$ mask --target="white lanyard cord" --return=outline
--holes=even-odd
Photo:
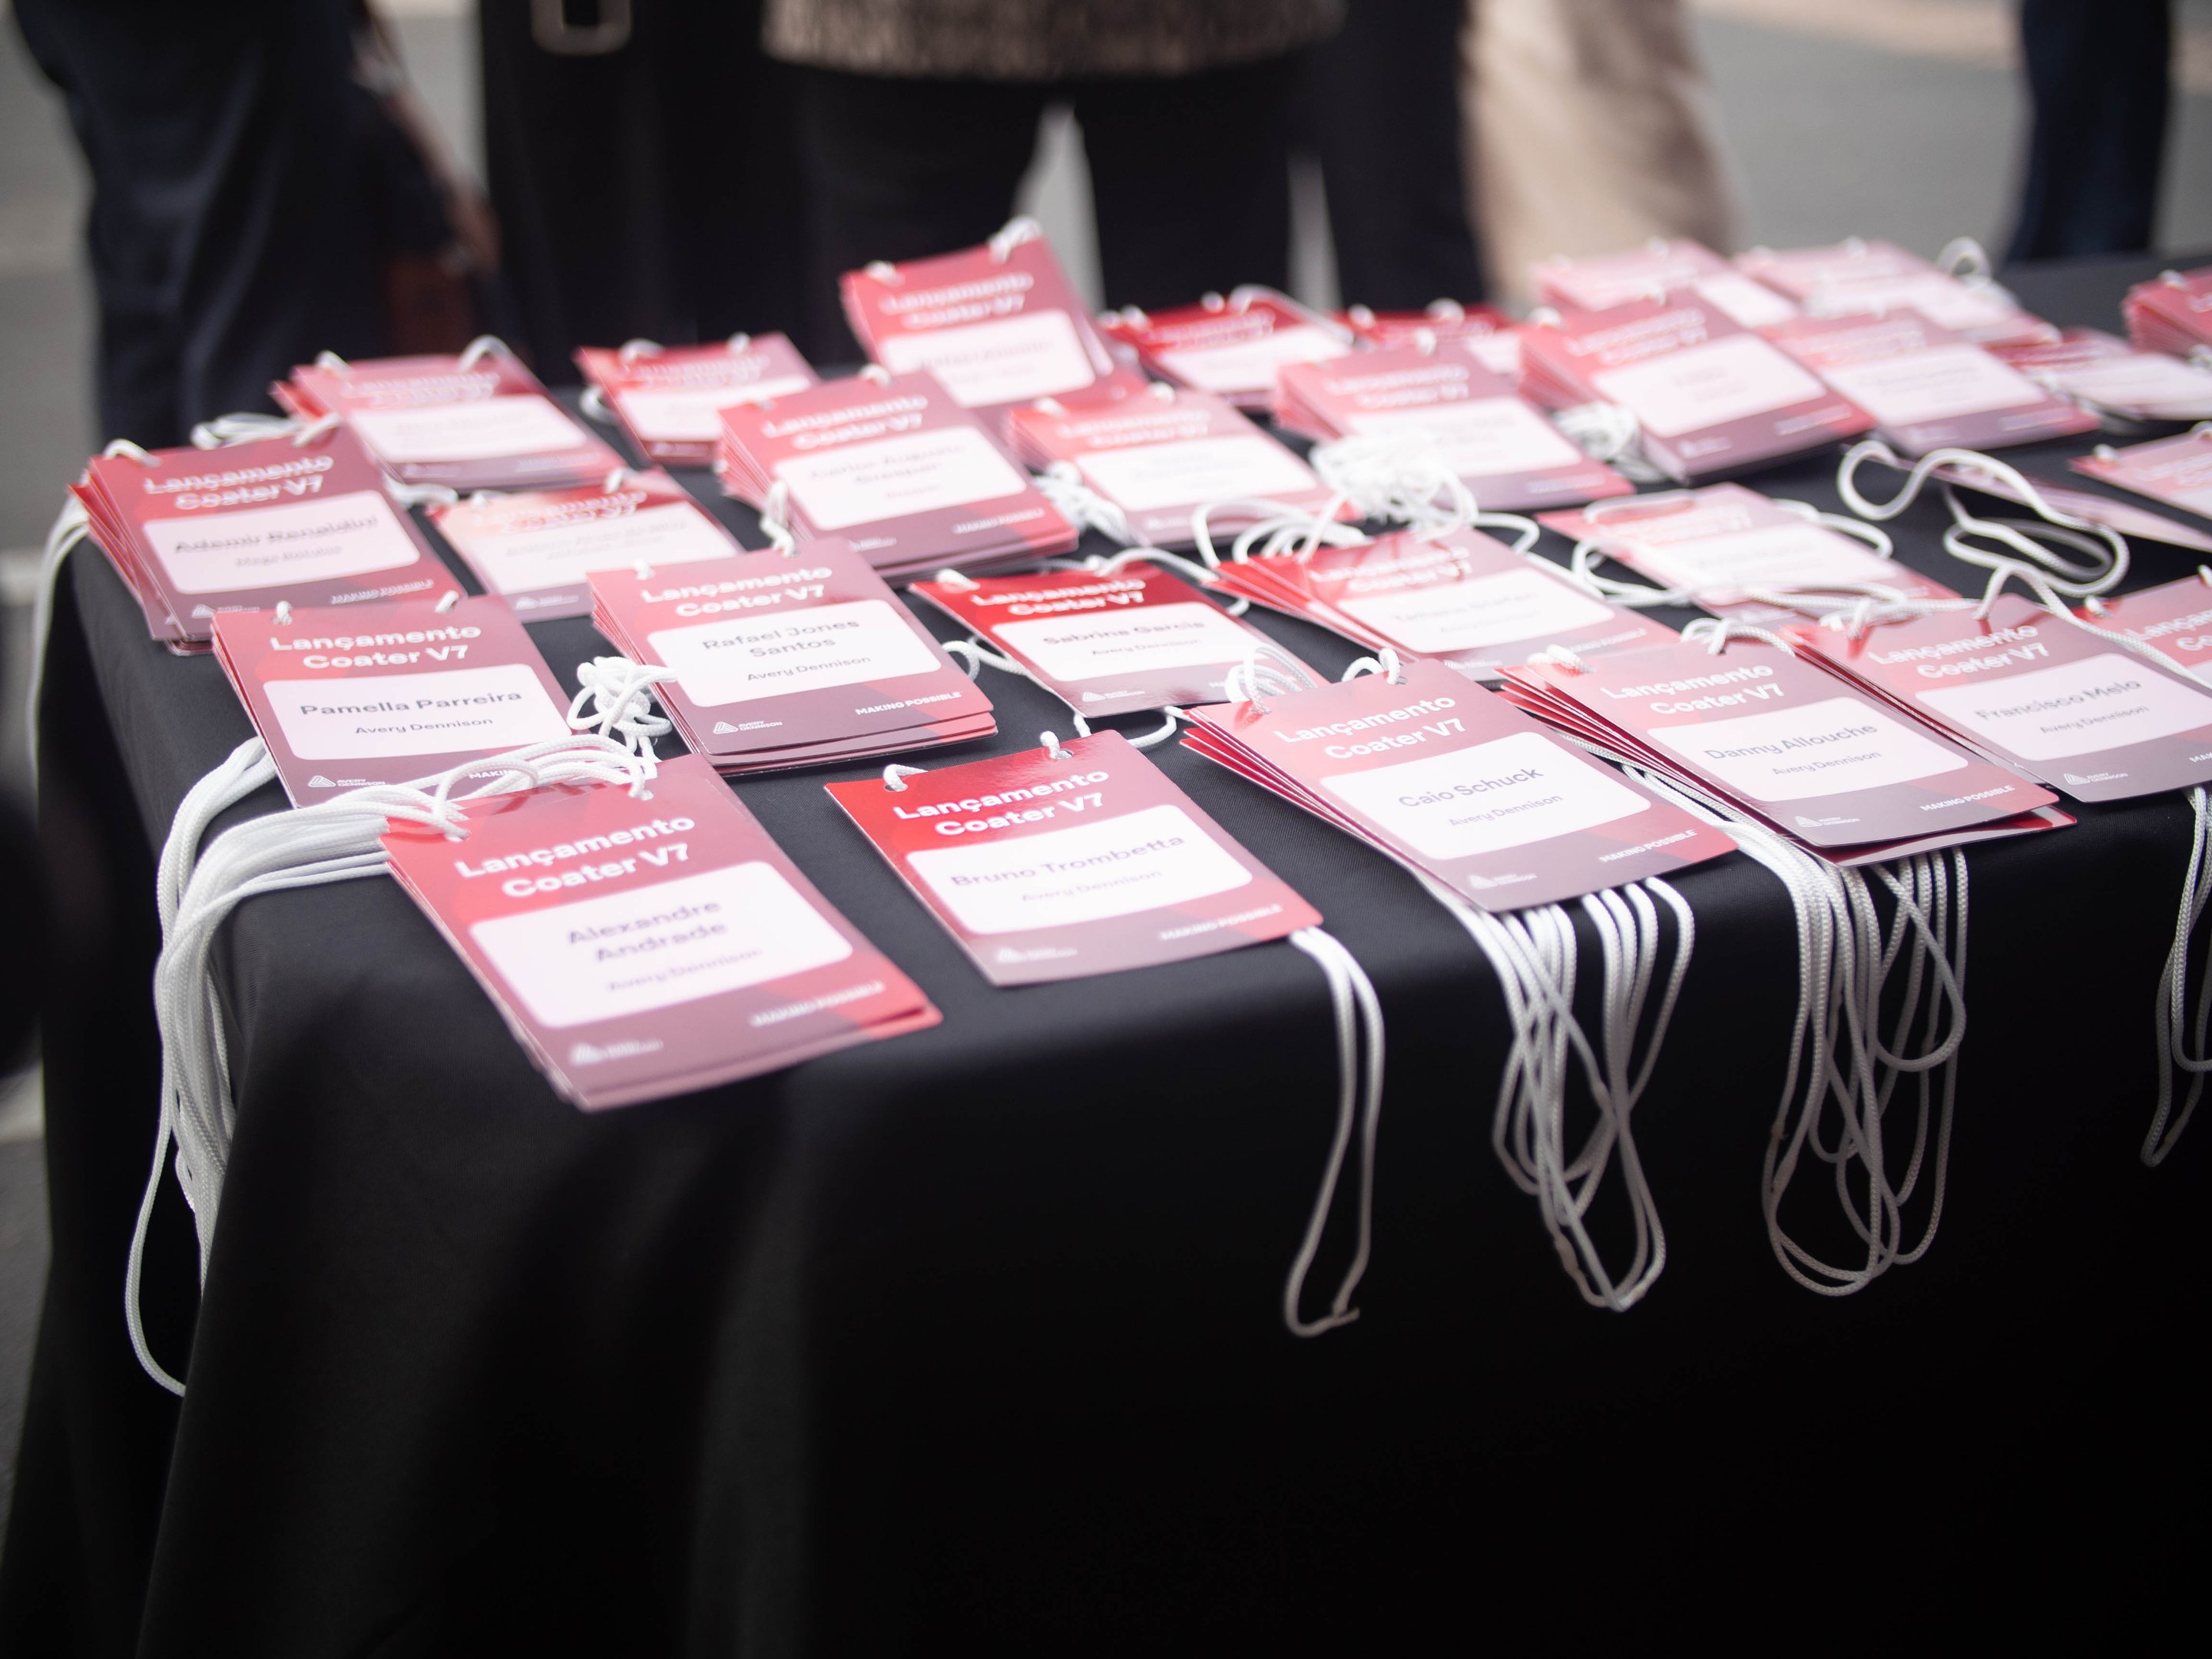
[[[2146,1165],[2156,1167],[2169,1155],[2191,1121],[2212,1070],[2212,1054],[2206,1053],[2207,1019],[2212,1019],[2212,973],[2206,973],[2199,990],[2193,1019],[2185,1018],[2191,943],[2212,894],[2205,876],[2208,849],[2212,849],[2212,797],[2202,785],[2190,792],[2194,828],[2174,934],[2159,986],[2155,1017],[2159,1071],[2157,1106],[2139,1155]],[[2177,1103],[2177,1073],[2188,1075],[2188,1086]]]
[[[134,1230],[126,1274],[125,1313],[134,1351],[149,1376],[173,1393],[183,1387],[147,1350],[138,1305],[142,1258],[166,1155],[173,1139],[176,1175],[193,1212],[204,1279],[234,1121],[227,1042],[209,963],[221,925],[239,903],[256,895],[374,875],[388,866],[379,837],[394,822],[425,824],[458,839],[467,832],[458,809],[469,799],[561,782],[623,783],[639,793],[653,774],[653,762],[609,738],[579,736],[543,742],[500,756],[472,760],[410,784],[368,786],[313,805],[252,818],[222,833],[202,852],[198,842],[215,817],[275,775],[258,738],[241,745],[187,794],[160,860],[156,900],[164,921],[164,941],[154,975],[155,1011],[163,1050],[160,1111],[155,1157]],[[486,780],[465,791],[459,786],[476,776]]]
[[[1352,1322],[1359,1316],[1350,1302],[1371,1259],[1376,1154],[1384,1074],[1385,1030],[1379,1000],[1364,970],[1342,944],[1318,927],[1290,934],[1290,942],[1317,963],[1328,982],[1338,1062],[1338,1110],[1334,1133],[1309,1222],[1285,1279],[1281,1309],[1286,1328],[1296,1336],[1311,1338]],[[1356,1127],[1359,1139],[1357,1246],[1325,1315],[1307,1320],[1301,1313],[1305,1282],[1322,1243]]]
[[[1622,1312],[1642,1299],[1665,1268],[1665,1234],[1632,1136],[1631,1115],[1653,1075],[1695,946],[1694,915],[1678,893],[1661,880],[1584,896],[1581,903],[1599,939],[1603,984],[1599,1042],[1593,1046],[1574,1008],[1577,951],[1572,921],[1565,908],[1553,904],[1498,916],[1484,912],[1442,884],[1424,876],[1424,884],[1468,932],[1498,977],[1514,1035],[1501,1075],[1492,1121],[1492,1146],[1514,1183],[1534,1197],[1562,1264],[1586,1302]],[[1607,1268],[1585,1220],[1613,1163],[1618,1163],[1634,1234],[1631,1261],[1618,1275]],[[1573,1156],[1567,1154],[1565,1119],[1567,1090],[1578,1062],[1598,1119]],[[1674,956],[1639,1057],[1637,1048],[1657,974],[1662,931],[1656,895],[1676,921]]]
[[[1593,459],[1611,466],[1632,480],[1644,483],[1662,482],[1666,475],[1644,454],[1638,418],[1625,406],[1599,400],[1553,412],[1552,421],[1568,439]]]
[[[46,538],[34,592],[26,710],[27,768],[34,793],[38,775],[40,702],[59,580],[69,552],[90,532],[89,518],[83,505],[73,494],[64,505]]]
[[[1791,901],[1798,933],[1800,989],[1784,1083],[1763,1164],[1761,1200],[1771,1244],[1783,1269],[1803,1287],[1827,1297],[1855,1293],[1891,1267],[1918,1261],[1934,1240],[1945,1200],[1958,1059],[1965,1032],[1968,898],[1967,865],[1959,849],[1917,856],[1875,870],[1895,902],[1889,927],[1882,927],[1863,871],[1836,867],[1680,781],[1632,766],[1634,775],[1688,811],[1728,829],[1743,851],[1780,880]],[[1832,1166],[1843,1215],[1867,1250],[1863,1263],[1838,1267],[1791,1238],[1781,1215],[1783,1202],[1807,1153]],[[1911,1155],[1901,1177],[1890,1177],[1882,1138],[1883,1117],[1901,1074],[1916,1077],[1918,1109]],[[1904,1208],[1927,1176],[1929,1212],[1916,1243],[1904,1243]],[[1885,1040],[1881,1013],[1900,966],[1905,974],[1893,1026]],[[1836,1121],[1832,1144],[1820,1133],[1832,1108]],[[1852,1192],[1854,1167],[1863,1196]]]

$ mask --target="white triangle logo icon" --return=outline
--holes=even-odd
[[[714,734],[734,734],[739,729],[725,721],[717,720],[712,729]]]
[[[317,773],[308,780],[308,787],[315,788],[330,788],[337,787],[333,781],[322,775]]]

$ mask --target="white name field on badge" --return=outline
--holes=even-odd
[[[550,787],[468,803],[465,839],[410,825],[382,837],[395,876],[455,949],[558,1094],[586,1110],[668,1097],[774,1071],[836,1049],[934,1025],[941,1018],[920,989],[828,904],[702,758],[687,756],[662,764],[643,799],[617,785]]]

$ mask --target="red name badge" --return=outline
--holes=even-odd
[[[2212,586],[2200,568],[2199,574],[2119,597],[2102,599],[2100,611],[2079,613],[2094,626],[2124,635],[2150,647],[2199,682],[2212,685]]]
[[[1585,653],[1634,649],[1674,637],[1664,627],[1598,600],[1547,561],[1517,552],[1478,531],[1464,529],[1437,534],[1398,532],[1351,547],[1319,547],[1305,556],[1286,556],[1224,563],[1218,574],[1221,589],[1317,623],[1373,649],[1390,648],[1407,659],[1432,659],[1470,678],[1490,679],[1549,645],[1564,645]]]
[[[1778,292],[1736,270],[1718,254],[1692,240],[1655,240],[1644,246],[1614,254],[1572,258],[1562,256],[1538,262],[1533,269],[1542,301],[1562,310],[1594,312],[1678,290],[1687,290],[1746,328],[1761,329],[1799,314],[1797,307]]]
[[[2212,266],[2185,273],[2169,270],[2150,282],[2137,284],[2130,289],[2123,307],[2131,339],[2148,349],[2192,359],[2212,347]]]
[[[1282,425],[1322,441],[1350,435],[1403,435],[1431,442],[1486,510],[1509,511],[1631,494],[1634,486],[1611,468],[1583,454],[1518,394],[1511,382],[1463,355],[1408,346],[1374,350],[1324,363],[1285,365],[1277,385],[1277,418]]]
[[[1223,399],[1157,383],[1140,395],[1050,400],[1015,410],[1008,417],[1008,436],[1024,463],[1041,471],[1061,463],[1073,467],[1084,484],[1121,512],[1137,543],[1161,548],[1188,548],[1194,545],[1194,513],[1212,503],[1261,499],[1317,513],[1332,497],[1304,462]],[[1224,511],[1212,520],[1218,531],[1232,531],[1255,522],[1263,508]]]
[[[1351,331],[1274,290],[1247,285],[1226,296],[1209,295],[1198,303],[1150,313],[1131,309],[1102,317],[1101,323],[1113,337],[1134,349],[1149,369],[1176,385],[1221,396],[1243,407],[1264,410],[1273,398],[1277,373],[1284,365],[1340,357],[1358,349]]]
[[[763,1074],[836,1049],[936,1024],[940,1016],[915,986],[829,905],[703,761],[690,756],[664,763],[643,800],[617,785],[546,788],[470,804],[465,840],[410,826],[382,837],[395,876],[457,951],[559,1094],[586,1110],[623,1105]]]
[[[408,781],[448,769],[471,757],[493,755],[569,735],[562,690],[508,608],[494,598],[462,599],[443,611],[422,603],[225,611],[214,620],[214,649],[266,744],[291,801],[302,805],[365,785]]]
[[[635,341],[617,349],[587,347],[576,350],[574,360],[643,455],[662,464],[703,465],[711,461],[720,434],[720,411],[726,407],[784,396],[817,384],[818,376],[783,334],[738,335],[721,343],[668,347]]]
[[[2179,436],[2118,448],[2100,446],[2091,456],[2075,459],[2069,465],[2085,475],[2212,520],[2212,428],[2199,428]]]
[[[1880,434],[1900,450],[1915,456],[1944,447],[1991,448],[2095,430],[2096,417],[2053,393],[1966,338],[1908,310],[1869,319],[1802,318],[1768,329],[1766,336],[1875,419]]]
[[[441,485],[462,491],[575,484],[599,478],[623,464],[619,455],[556,404],[535,375],[502,347],[452,356],[408,356],[347,364],[332,358],[294,369],[290,381],[276,388],[280,402],[305,416],[336,415],[355,433],[391,477],[405,483]]]
[[[641,565],[658,568],[725,558],[744,550],[667,473],[655,471],[616,473],[599,484],[566,490],[471,495],[457,503],[429,507],[428,514],[486,590],[505,599],[517,613],[533,622],[591,614],[590,574],[596,571]]]
[[[333,429],[303,443],[288,436],[246,441],[211,451],[181,449],[93,458],[76,493],[86,507],[95,538],[140,599],[154,637],[179,644],[205,644],[213,617],[223,611],[290,604],[307,607],[374,598],[432,597],[453,583],[409,516],[391,500],[383,477],[351,435]]]
[[[1157,566],[1133,561],[1111,574],[1068,570],[971,581],[940,580],[915,583],[911,589],[1018,663],[1042,684],[1085,716],[1103,716],[1191,703],[1224,696],[1226,677],[1256,650],[1281,652],[1267,637],[1230,615],[1186,583]]]
[[[1542,662],[1509,671],[1506,682],[1521,705],[1613,750],[1686,776],[1811,848],[1833,851],[1881,844],[1885,856],[1923,849],[1928,839],[2017,817],[2054,802],[2051,793],[1969,751],[1786,650],[1756,641],[1736,640],[1720,655],[1689,641],[1590,662],[1584,672]]]
[[[2094,329],[2067,329],[2056,342],[1991,349],[2027,377],[2069,398],[2136,421],[2191,421],[2212,416],[2212,371],[2160,352],[2142,349],[2116,337]]]
[[[788,490],[790,526],[800,540],[833,535],[848,541],[879,569],[900,574],[939,567],[1045,557],[1073,548],[1079,533],[1016,467],[980,423],[928,373],[832,381],[766,404],[728,408],[722,412],[725,487],[759,506],[775,483]]]
[[[663,571],[606,570],[592,575],[596,624],[630,659],[673,672],[655,691],[691,750],[730,769],[764,769],[853,758],[988,735],[994,729],[989,698],[958,669],[870,566],[841,542],[820,540],[792,555],[754,552]]]
[[[1495,306],[1479,303],[1467,307],[1449,300],[1438,300],[1422,311],[1379,312],[1356,304],[1338,316],[1337,321],[1368,346],[1389,347],[1435,344],[1455,349],[1452,354],[1468,356],[1509,380],[1517,380],[1520,368],[1519,329],[1515,319]]]
[[[2177,670],[2168,669],[2017,596],[2001,596],[1985,620],[1963,610],[1876,624],[1857,636],[1827,627],[1793,629],[1792,636],[1894,703],[2015,770],[2039,778],[2078,800],[2101,801],[2136,798],[2212,781],[2212,692]]]
[[[1676,872],[1734,849],[1733,840],[1571,746],[1503,701],[1437,664],[1412,664],[1397,684],[1377,674],[1273,698],[1197,709],[1185,744],[1496,912],[1528,908]]]
[[[838,803],[994,984],[1011,985],[1080,977],[1218,953],[1318,926],[1320,915],[1226,834],[1148,759],[1115,733],[1073,739],[1056,752],[1041,749],[904,778],[899,789],[876,779],[825,786]]]
[[[1635,417],[1646,457],[1679,482],[1802,452],[1869,428],[1872,419],[1764,338],[1736,324],[1716,307],[1686,292],[1598,312],[1568,315],[1555,325],[1528,328],[1522,341],[1527,385],[1539,402],[1562,408],[1594,401],[1614,404]]]
[[[984,246],[938,258],[871,266],[841,276],[841,296],[848,321],[872,359],[897,377],[927,369],[937,376],[957,404],[992,420],[1014,405],[1036,398],[1079,393],[1103,384],[1141,386],[1141,379],[1118,369],[1048,244],[1026,221],[1017,221]]]
[[[2057,329],[2021,310],[2002,290],[1989,283],[1968,283],[1939,269],[1931,262],[1888,242],[1853,239],[1839,244],[1798,250],[1754,249],[1738,257],[1736,267],[1798,302],[1808,314],[1816,317],[1867,315],[1911,310],[1979,345],[2016,344],[2056,337]]]
[[[1700,606],[1759,626],[1797,617],[1793,608],[1754,598],[1758,592],[1885,589],[1905,598],[1952,598],[1952,591],[1856,540],[1739,484],[1723,483],[1692,490],[1667,492],[1583,511],[1539,514],[1540,523],[1579,543],[1590,544],[1661,587],[1688,592]]]

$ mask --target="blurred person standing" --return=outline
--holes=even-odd
[[[2118,0],[2118,3],[2087,7],[2076,0],[2021,0],[2018,25],[2031,110],[2019,216],[2007,257],[2013,261],[2148,251],[2152,246],[2170,109],[2173,25],[2170,0]]]
[[[1475,0],[1462,71],[1474,221],[1495,288],[1502,296],[1526,304],[1531,295],[1530,265],[1552,255],[1581,256],[1627,249],[1653,237],[1687,236],[1727,252],[1738,234],[1737,193],[1719,135],[1714,101],[1681,0]]]
[[[1435,299],[1474,301],[1486,292],[1481,264],[1468,216],[1457,67],[1468,16],[1468,0],[1355,0],[1341,32],[1325,48],[1310,54],[1297,101],[1295,138],[1314,154],[1322,169],[1341,298],[1380,310],[1416,310]]]
[[[97,407],[103,435],[154,447],[181,445],[193,423],[231,410],[268,408],[267,386],[323,349],[349,356],[458,348],[477,327],[475,279],[497,258],[489,217],[438,149],[388,42],[362,0],[242,0],[211,8],[160,0],[15,0],[15,18],[34,62],[60,90],[93,179],[87,239],[98,305]]]
[[[1288,122],[1300,51],[1332,35],[1343,21],[1344,0],[766,0],[763,42],[769,54],[797,67],[797,127],[811,222],[808,354],[830,362],[858,355],[836,307],[836,276],[871,261],[924,258],[982,242],[1009,217],[1047,106],[1066,103],[1083,133],[1098,227],[1106,303],[1161,308],[1243,283],[1285,283],[1289,240]]]

